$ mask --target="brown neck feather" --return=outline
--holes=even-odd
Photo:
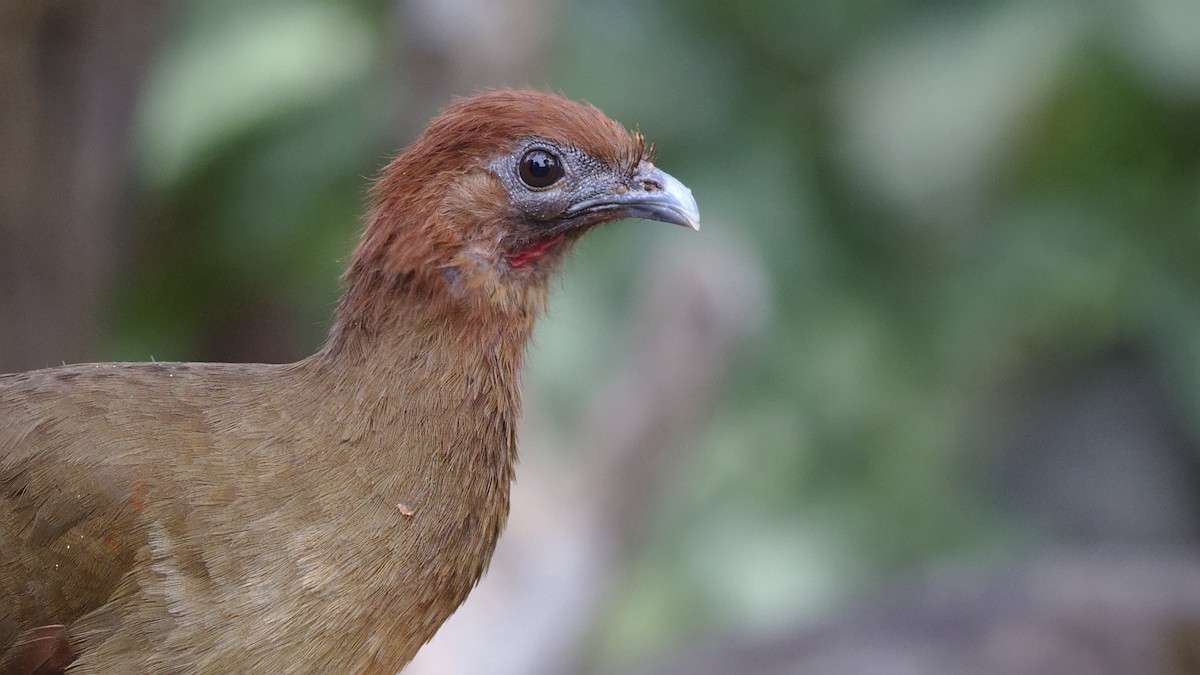
[[[441,333],[444,340],[462,342],[462,347],[503,346],[505,351],[521,352],[529,338],[536,318],[545,309],[550,271],[525,275],[519,280],[510,280],[490,261],[477,259],[468,248],[459,245],[453,253],[443,252],[440,259],[431,252],[425,264],[397,262],[387,256],[388,237],[372,237],[369,230],[344,278],[347,289],[340,302],[329,339],[322,352],[323,358],[333,358],[347,350],[359,351],[394,342],[426,325]]]

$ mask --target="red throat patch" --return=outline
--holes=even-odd
[[[556,244],[562,241],[565,235],[563,232],[549,237],[538,240],[524,248],[508,256],[508,261],[511,266],[515,268],[523,267],[529,263],[537,260],[544,256],[547,251]]]

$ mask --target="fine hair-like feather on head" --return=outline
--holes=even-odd
[[[532,137],[552,138],[574,146],[595,158],[623,166],[635,165],[646,156],[645,142],[639,133],[631,133],[588,102],[576,102],[551,93],[532,90],[493,90],[468,98],[457,98],[432,120],[422,137],[410,149],[414,157],[433,153],[445,157],[470,157],[493,151],[510,149],[518,139]]]

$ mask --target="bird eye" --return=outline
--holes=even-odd
[[[558,158],[549,152],[538,149],[534,149],[525,153],[519,163],[519,174],[522,181],[531,188],[545,188],[555,183],[563,177],[564,171]]]

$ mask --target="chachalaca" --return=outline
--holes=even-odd
[[[503,90],[455,101],[381,172],[363,235],[343,278],[345,289],[327,343],[313,356],[292,364],[112,363],[66,366],[0,377],[0,673],[96,672],[115,673],[396,673],[459,605],[484,572],[507,516],[520,408],[519,378],[525,347],[562,257],[583,232],[600,223],[630,216],[698,227],[698,208],[687,187],[655,167],[647,144],[595,108],[546,93]]]

